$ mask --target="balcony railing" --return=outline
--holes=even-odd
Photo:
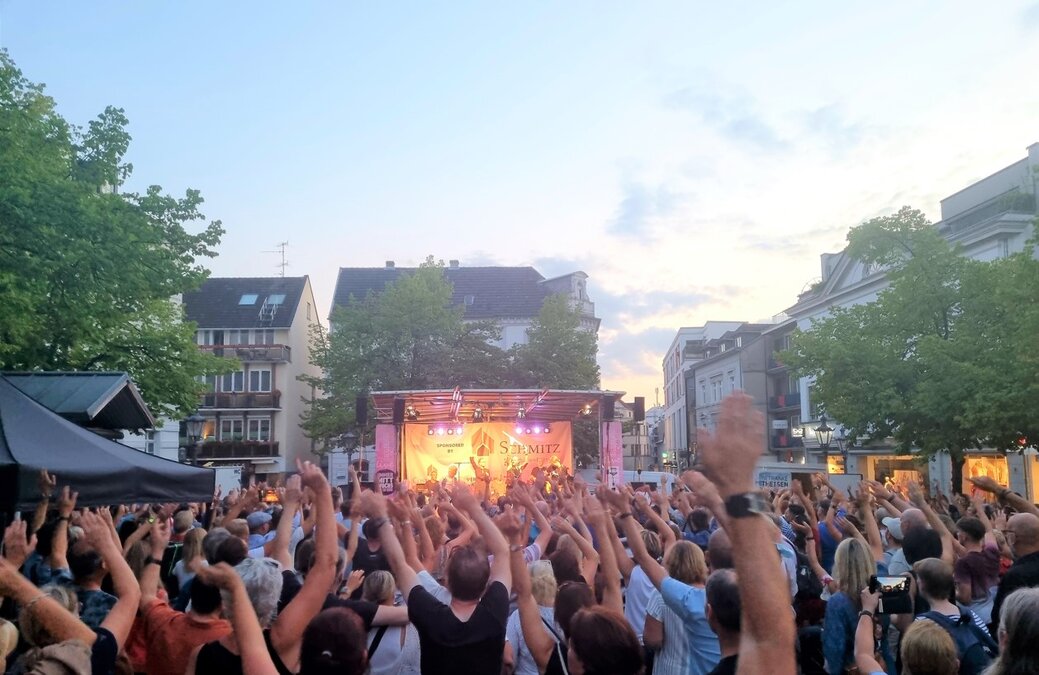
[[[771,449],[787,449],[802,448],[804,445],[802,438],[783,434],[774,434],[770,440]]]
[[[200,349],[211,353],[219,357],[235,358],[243,362],[268,362],[283,363],[291,361],[291,349],[288,345],[276,344],[268,345],[201,345]]]
[[[207,441],[198,445],[197,460],[267,458],[279,456],[279,443],[275,441]]]
[[[1036,214],[1036,198],[1034,194],[1019,192],[1015,189],[991,199],[963,213],[942,221],[938,225],[941,231],[954,234],[989,219],[1009,213],[1032,215]]]
[[[226,408],[234,409],[249,408],[280,408],[280,392],[242,392],[228,393],[221,392],[203,394],[201,408],[221,409]]]
[[[786,368],[785,364],[783,364],[777,357],[779,352],[774,352],[769,355],[767,370],[776,370]]]
[[[769,402],[769,410],[776,410],[800,407],[801,403],[800,392],[792,392],[770,397]]]

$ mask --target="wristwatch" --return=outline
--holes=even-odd
[[[160,566],[162,565],[162,561],[158,559],[153,557],[149,557],[146,561],[147,564],[152,564]]]
[[[744,518],[762,514],[771,513],[771,504],[759,492],[748,492],[731,496],[726,499],[725,504],[726,510],[729,516],[733,518]]]

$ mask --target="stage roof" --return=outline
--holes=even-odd
[[[511,390],[457,389],[450,390],[386,391],[372,393],[377,421],[381,423],[393,422],[393,408],[396,397],[404,399],[406,408],[405,423],[442,423],[484,421],[515,421],[522,416],[533,421],[569,421],[583,416],[598,417],[600,404],[605,397],[620,400],[625,392],[594,390],[584,391],[515,389]],[[478,408],[482,413],[482,420],[477,414]]]

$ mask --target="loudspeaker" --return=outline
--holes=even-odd
[[[361,395],[356,398],[355,416],[356,426],[363,427],[367,425],[368,417],[368,410],[367,406],[368,402],[368,397],[365,395]]]
[[[636,423],[645,421],[645,397],[634,397],[634,403],[633,408],[634,420]]]
[[[601,417],[602,421],[613,421],[615,413],[615,400],[613,396],[603,396],[601,403]]]
[[[393,423],[396,425],[402,425],[405,420],[405,412],[406,402],[404,398],[395,398],[393,404]]]

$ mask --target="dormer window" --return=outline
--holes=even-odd
[[[258,298],[258,294],[243,294],[240,299],[238,304],[246,306],[249,305],[253,305],[257,302]]]

